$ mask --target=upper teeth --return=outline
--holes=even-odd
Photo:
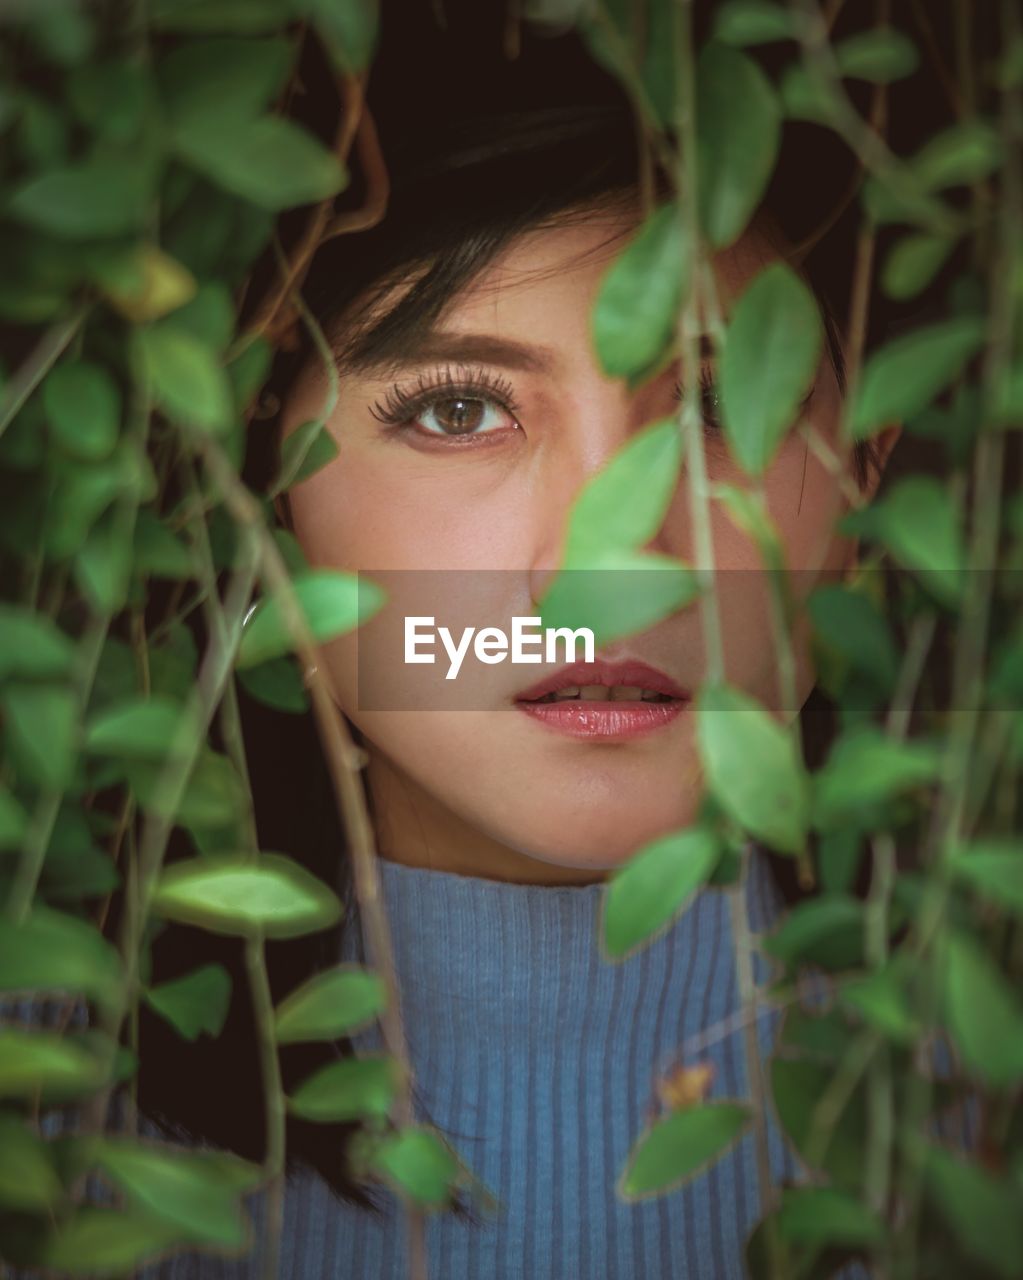
[[[593,685],[591,686],[570,686],[544,695],[537,701],[550,701],[571,699],[597,701],[623,701],[627,700],[660,701],[670,700],[670,696],[661,692],[634,686],[613,686]]]

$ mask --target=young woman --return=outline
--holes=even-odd
[[[605,271],[649,210],[640,181],[634,114],[614,84],[579,50],[574,64],[562,46],[546,104],[528,62],[480,103],[486,79],[477,67],[463,70],[463,111],[409,121],[406,95],[401,139],[380,128],[391,189],[386,217],[371,229],[327,242],[313,263],[304,296],[335,357],[340,389],[326,425],[339,454],[277,504],[309,563],[361,572],[386,584],[388,606],[356,635],[321,647],[320,664],[367,755],[366,777],[420,1119],[437,1126],[491,1195],[427,1220],[430,1277],[740,1277],[744,1242],[761,1209],[751,1134],[687,1187],[630,1204],[614,1190],[630,1150],[659,1105],[656,1083],[678,1060],[707,1067],[709,1097],[749,1096],[726,895],[711,886],[644,949],[613,965],[600,955],[598,928],[607,876],[650,840],[693,823],[702,798],[691,699],[705,674],[696,607],[604,649],[552,702],[537,703],[537,680],[565,667],[478,666],[445,690],[442,667],[406,667],[393,649],[395,619],[449,613],[479,624],[532,615],[562,558],[569,508],[582,487],[644,426],[676,411],[682,385],[700,380],[709,481],[745,484],[722,439],[711,358],[692,370],[673,365],[635,389],[603,372],[593,348],[590,314]],[[348,906],[341,931],[271,947],[275,995],[283,995],[318,968],[366,958],[341,830],[310,719],[276,714],[244,701],[261,848],[288,850],[341,890]],[[395,1277],[407,1274],[406,1234],[398,1199],[384,1188],[359,1186],[345,1160],[356,1126],[291,1122],[281,1276]],[[795,244],[840,192],[802,137],[747,232],[712,263],[724,315],[759,273],[779,257],[802,271],[819,300],[828,336],[803,414],[836,449],[844,389],[841,277],[849,264],[837,232],[803,256]],[[151,1015],[142,1023],[142,1109],[166,1128],[261,1156],[261,1086],[243,999],[235,999],[223,1036],[185,1047]],[[817,701],[805,634],[797,639],[799,708],[778,705],[766,581],[755,544],[714,504],[712,528],[728,681],[813,729]],[[767,498],[800,597],[855,565],[856,547],[833,529],[847,501],[839,480],[809,450],[794,423],[765,478]],[[329,392],[328,368],[308,329],[300,327],[271,384],[281,412],[254,425],[249,479],[265,485],[288,433],[319,414]],[[156,939],[153,967],[167,978],[210,955],[241,972],[233,945],[181,927]],[[765,930],[782,907],[782,891],[766,852],[753,848],[748,886],[750,927]],[[650,549],[696,562],[685,471]],[[282,1054],[289,1089],[330,1058],[382,1046],[376,1026],[332,1047],[290,1047]],[[873,443],[842,454],[847,477],[867,502],[900,429],[894,423]],[[160,1276],[257,1275],[255,1254],[239,1261],[187,1255],[160,1264]],[[772,1177],[797,1178],[797,1164],[768,1116]],[[653,203],[669,198],[669,177],[654,169]],[[792,185],[799,166],[817,190]]]

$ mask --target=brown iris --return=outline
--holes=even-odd
[[[485,410],[485,401],[477,399],[458,397],[434,401],[433,411],[438,423],[448,434],[468,434],[477,429],[483,418]],[[445,411],[450,405],[450,411]]]

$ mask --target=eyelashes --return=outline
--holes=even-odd
[[[701,415],[706,429],[711,433],[723,432],[723,425],[720,419],[720,395],[713,375],[707,366],[703,365],[700,370],[699,383],[701,395]],[[681,401],[684,393],[683,383],[679,380],[674,385],[673,394],[675,399]]]
[[[484,367],[455,366],[455,372],[449,364],[441,369],[419,373],[413,389],[407,390],[399,384],[392,387],[370,407],[371,415],[386,426],[397,427],[408,426],[419,412],[445,399],[493,400],[514,418],[518,418],[520,411],[511,382]]]
[[[463,400],[497,405],[517,421],[521,412],[511,382],[484,366],[448,365],[434,370],[419,372],[411,389],[396,383],[369,407],[369,414],[388,428],[416,430],[418,434],[444,439],[463,441],[499,433],[473,430],[457,431],[432,430],[415,427],[415,420],[418,415],[445,401]],[[703,420],[708,433],[715,434],[723,430],[720,418],[720,398],[712,371],[704,364],[699,377]],[[682,400],[683,384],[677,380],[672,393],[676,400]]]

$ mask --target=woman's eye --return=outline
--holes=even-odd
[[[420,375],[417,384],[411,388],[400,385],[392,386],[381,399],[370,406],[370,413],[390,431],[466,443],[481,437],[506,437],[509,431],[521,431],[518,406],[511,384],[488,369],[460,366],[455,369],[448,367]]]
[[[700,381],[701,401],[701,414],[702,420],[707,428],[712,431],[723,431],[723,425],[720,418],[720,397],[715,381],[705,376]],[[684,389],[681,381],[675,383],[674,394],[675,398],[681,401],[684,394]]]
[[[415,410],[407,423],[426,434],[459,437],[482,435],[508,429],[521,429],[509,412],[496,401],[484,398],[456,395],[448,395],[427,401]]]

